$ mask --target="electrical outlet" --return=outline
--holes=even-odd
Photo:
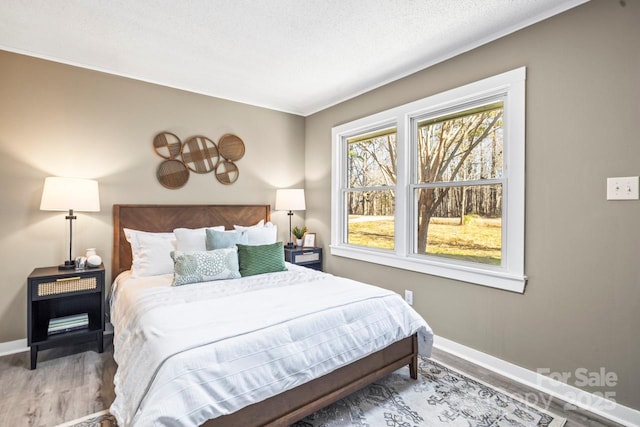
[[[413,305],[413,292],[409,290],[405,290],[405,300],[409,305]]]
[[[639,176],[633,177],[617,177],[607,178],[607,200],[639,200]]]

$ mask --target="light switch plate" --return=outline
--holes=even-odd
[[[413,305],[413,292],[409,290],[405,290],[405,300],[409,305]]]
[[[639,183],[640,181],[638,175],[633,177],[615,177],[607,178],[607,200],[639,200]]]

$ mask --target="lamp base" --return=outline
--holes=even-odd
[[[289,242],[285,244],[284,247],[288,249],[291,249],[296,247],[294,243],[293,242]]]
[[[76,265],[75,264],[75,260],[68,260],[63,264],[58,266],[58,269],[61,270],[71,270],[75,269]]]

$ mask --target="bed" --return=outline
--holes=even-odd
[[[330,358],[340,364],[312,380],[306,379],[300,384],[273,387],[282,389],[268,396],[230,411],[226,408],[218,414],[207,409],[210,418],[200,424],[211,427],[232,426],[287,426],[408,364],[411,377],[417,378],[417,352],[428,355],[431,350],[432,334],[426,323],[411,326],[417,331],[395,333],[404,335],[380,349],[359,355],[351,360],[343,360],[353,356],[349,354]],[[115,285],[120,279],[124,283],[132,263],[131,246],[125,236],[125,228],[155,233],[170,232],[179,227],[194,229],[216,225],[231,230],[237,225],[250,225],[270,220],[270,205],[113,205],[114,228],[112,274]],[[320,287],[310,285],[314,280],[330,289],[337,289],[346,280],[289,264],[289,272],[279,275],[275,273],[249,279],[248,283],[276,282],[287,274],[299,281],[307,280],[311,283],[295,283],[295,287],[286,288],[285,294],[295,294],[299,286],[302,292],[316,292]],[[116,402],[120,390],[126,390],[125,383],[136,377],[138,370],[146,364],[139,362],[136,368],[129,367],[123,360],[132,359],[119,356],[120,346],[125,347],[140,330],[132,332],[138,323],[137,319],[126,326],[115,324],[114,344],[119,373],[128,371],[128,375],[116,375]],[[205,355],[214,344],[195,347],[187,342],[185,346],[189,351],[176,350],[175,354],[168,351],[169,356],[157,357],[163,360],[150,377],[149,385],[144,387],[140,399],[146,404],[145,399],[151,400],[156,383],[166,380],[159,372],[172,364],[178,364],[181,357],[190,357],[191,353],[199,353],[201,358],[215,356]],[[162,349],[173,346],[158,340],[156,346],[140,347],[140,353],[152,360],[154,353],[147,348]],[[221,293],[236,286],[229,281],[222,281],[217,287]],[[149,425],[149,417],[145,418],[139,414],[145,410],[140,407],[135,419],[145,419],[144,424],[135,422],[131,425]],[[182,385],[178,385],[181,394],[197,393]],[[199,286],[200,292],[214,292],[212,286]],[[165,286],[158,294],[166,295],[175,290]],[[203,396],[190,396],[183,401],[201,401]],[[169,424],[171,417],[157,420],[157,425]],[[380,300],[386,301],[391,298],[380,289]],[[208,297],[192,297],[200,306]],[[220,299],[211,299],[218,304],[216,310],[224,310]],[[323,297],[319,293],[314,299],[320,304]],[[280,324],[281,320],[274,317],[273,324]],[[122,427],[129,424],[127,420],[121,420]],[[121,307],[112,307],[112,311],[126,309]],[[147,335],[157,335],[152,327],[152,334],[147,331]],[[356,288],[369,285],[355,284]],[[236,387],[235,383],[228,385],[232,389]],[[205,372],[208,368],[204,366],[200,372]],[[233,309],[227,314],[233,317]],[[189,376],[194,371],[190,367]],[[134,305],[142,304],[137,300]],[[268,292],[277,292],[269,288]],[[363,346],[359,351],[366,351]],[[136,389],[129,384],[129,389]],[[163,314],[164,318],[172,316]],[[165,276],[164,281],[170,280]]]

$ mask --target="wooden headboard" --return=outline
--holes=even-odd
[[[112,262],[112,277],[114,278],[123,271],[128,270],[132,262],[131,248],[124,235],[123,228],[152,232],[171,232],[176,228],[195,228],[224,225],[226,229],[233,229],[233,225],[253,225],[261,220],[270,221],[270,205],[113,205],[113,214],[114,232]]]

